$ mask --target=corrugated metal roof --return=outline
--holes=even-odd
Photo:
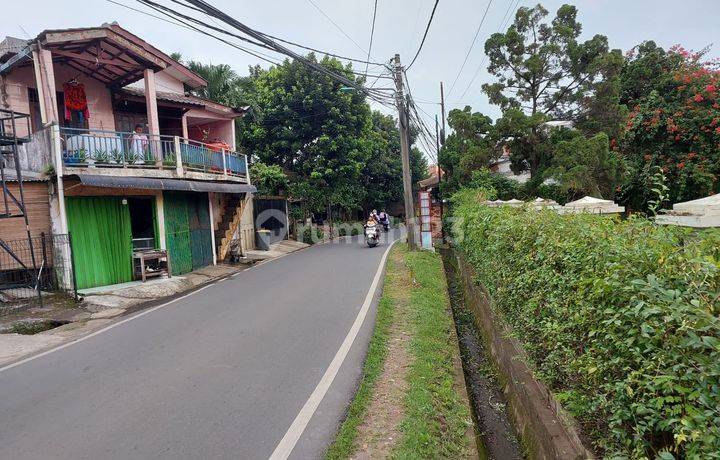
[[[182,191],[233,193],[252,193],[256,192],[256,187],[248,184],[195,181],[189,180],[115,176],[80,174],[78,176],[82,184],[92,186],[116,188],[133,189],[171,190]]]
[[[30,171],[21,171],[23,182],[35,182],[48,181],[47,177],[43,174],[38,172]],[[6,181],[16,182],[17,178],[14,168],[5,167],[4,173]]]
[[[4,62],[9,58],[22,50],[27,46],[28,42],[27,40],[17,38],[8,36],[0,43],[0,62]]]
[[[185,105],[190,105],[200,107],[205,107],[205,101],[194,96],[169,92],[156,91],[156,96],[158,100],[177,103]],[[145,92],[143,88],[130,87],[126,87],[119,91],[120,95],[124,93],[133,96],[145,98]]]

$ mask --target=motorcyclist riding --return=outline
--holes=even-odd
[[[368,246],[372,247],[378,244],[380,237],[380,221],[376,210],[373,209],[364,226],[366,241]]]
[[[389,231],[389,226],[390,222],[389,221],[389,217],[385,210],[383,210],[378,214],[378,218],[380,223],[383,227],[385,232]]]

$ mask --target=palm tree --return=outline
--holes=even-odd
[[[194,61],[188,61],[187,66],[190,70],[199,75],[207,81],[207,86],[193,91],[197,96],[229,106],[237,106],[241,101],[240,89],[241,79],[233,69],[229,65],[225,64],[214,65],[212,64],[204,64]]]

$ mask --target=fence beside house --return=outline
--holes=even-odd
[[[32,246],[27,239],[18,239],[5,242],[12,251],[13,255],[5,251],[0,250],[0,311],[3,306],[21,302],[30,302],[38,300],[38,293],[50,293],[65,292],[77,297],[71,249],[71,238],[69,234],[48,235],[43,233],[38,236],[32,237]]]

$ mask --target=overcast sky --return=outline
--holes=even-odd
[[[467,105],[496,118],[498,109],[489,105],[479,87],[490,78],[483,67],[471,86],[470,81],[483,60],[483,47],[486,37],[498,30],[509,5],[518,0],[493,0],[475,46],[452,92],[450,89],[464,59],[487,4],[486,0],[440,0],[425,46],[409,74],[413,94],[425,111],[434,116],[439,110],[439,82],[444,80],[448,110]],[[209,38],[103,0],[3,0],[3,13],[0,17],[0,34],[26,38],[33,37],[45,29],[94,26],[113,20],[167,53],[178,51],[184,58],[214,63],[229,63],[240,75],[247,74],[247,66],[257,64],[267,68],[267,63]],[[608,36],[611,47],[626,50],[644,40],[653,39],[665,48],[677,43],[695,51],[712,44],[710,56],[720,56],[720,0],[582,0],[574,1],[546,0],[541,3],[553,14],[562,3],[577,5],[585,39],[599,33]],[[357,58],[365,58],[369,41],[374,0],[208,0],[254,29],[317,48]],[[435,0],[378,0],[378,10],[371,56],[373,61],[386,61],[399,52],[403,63],[407,65],[416,51]],[[350,38],[346,36],[313,6],[314,1]],[[133,0],[116,0],[120,3],[140,9],[148,10]],[[538,2],[520,0],[519,5],[533,5]],[[382,87],[393,82],[381,79]]]

